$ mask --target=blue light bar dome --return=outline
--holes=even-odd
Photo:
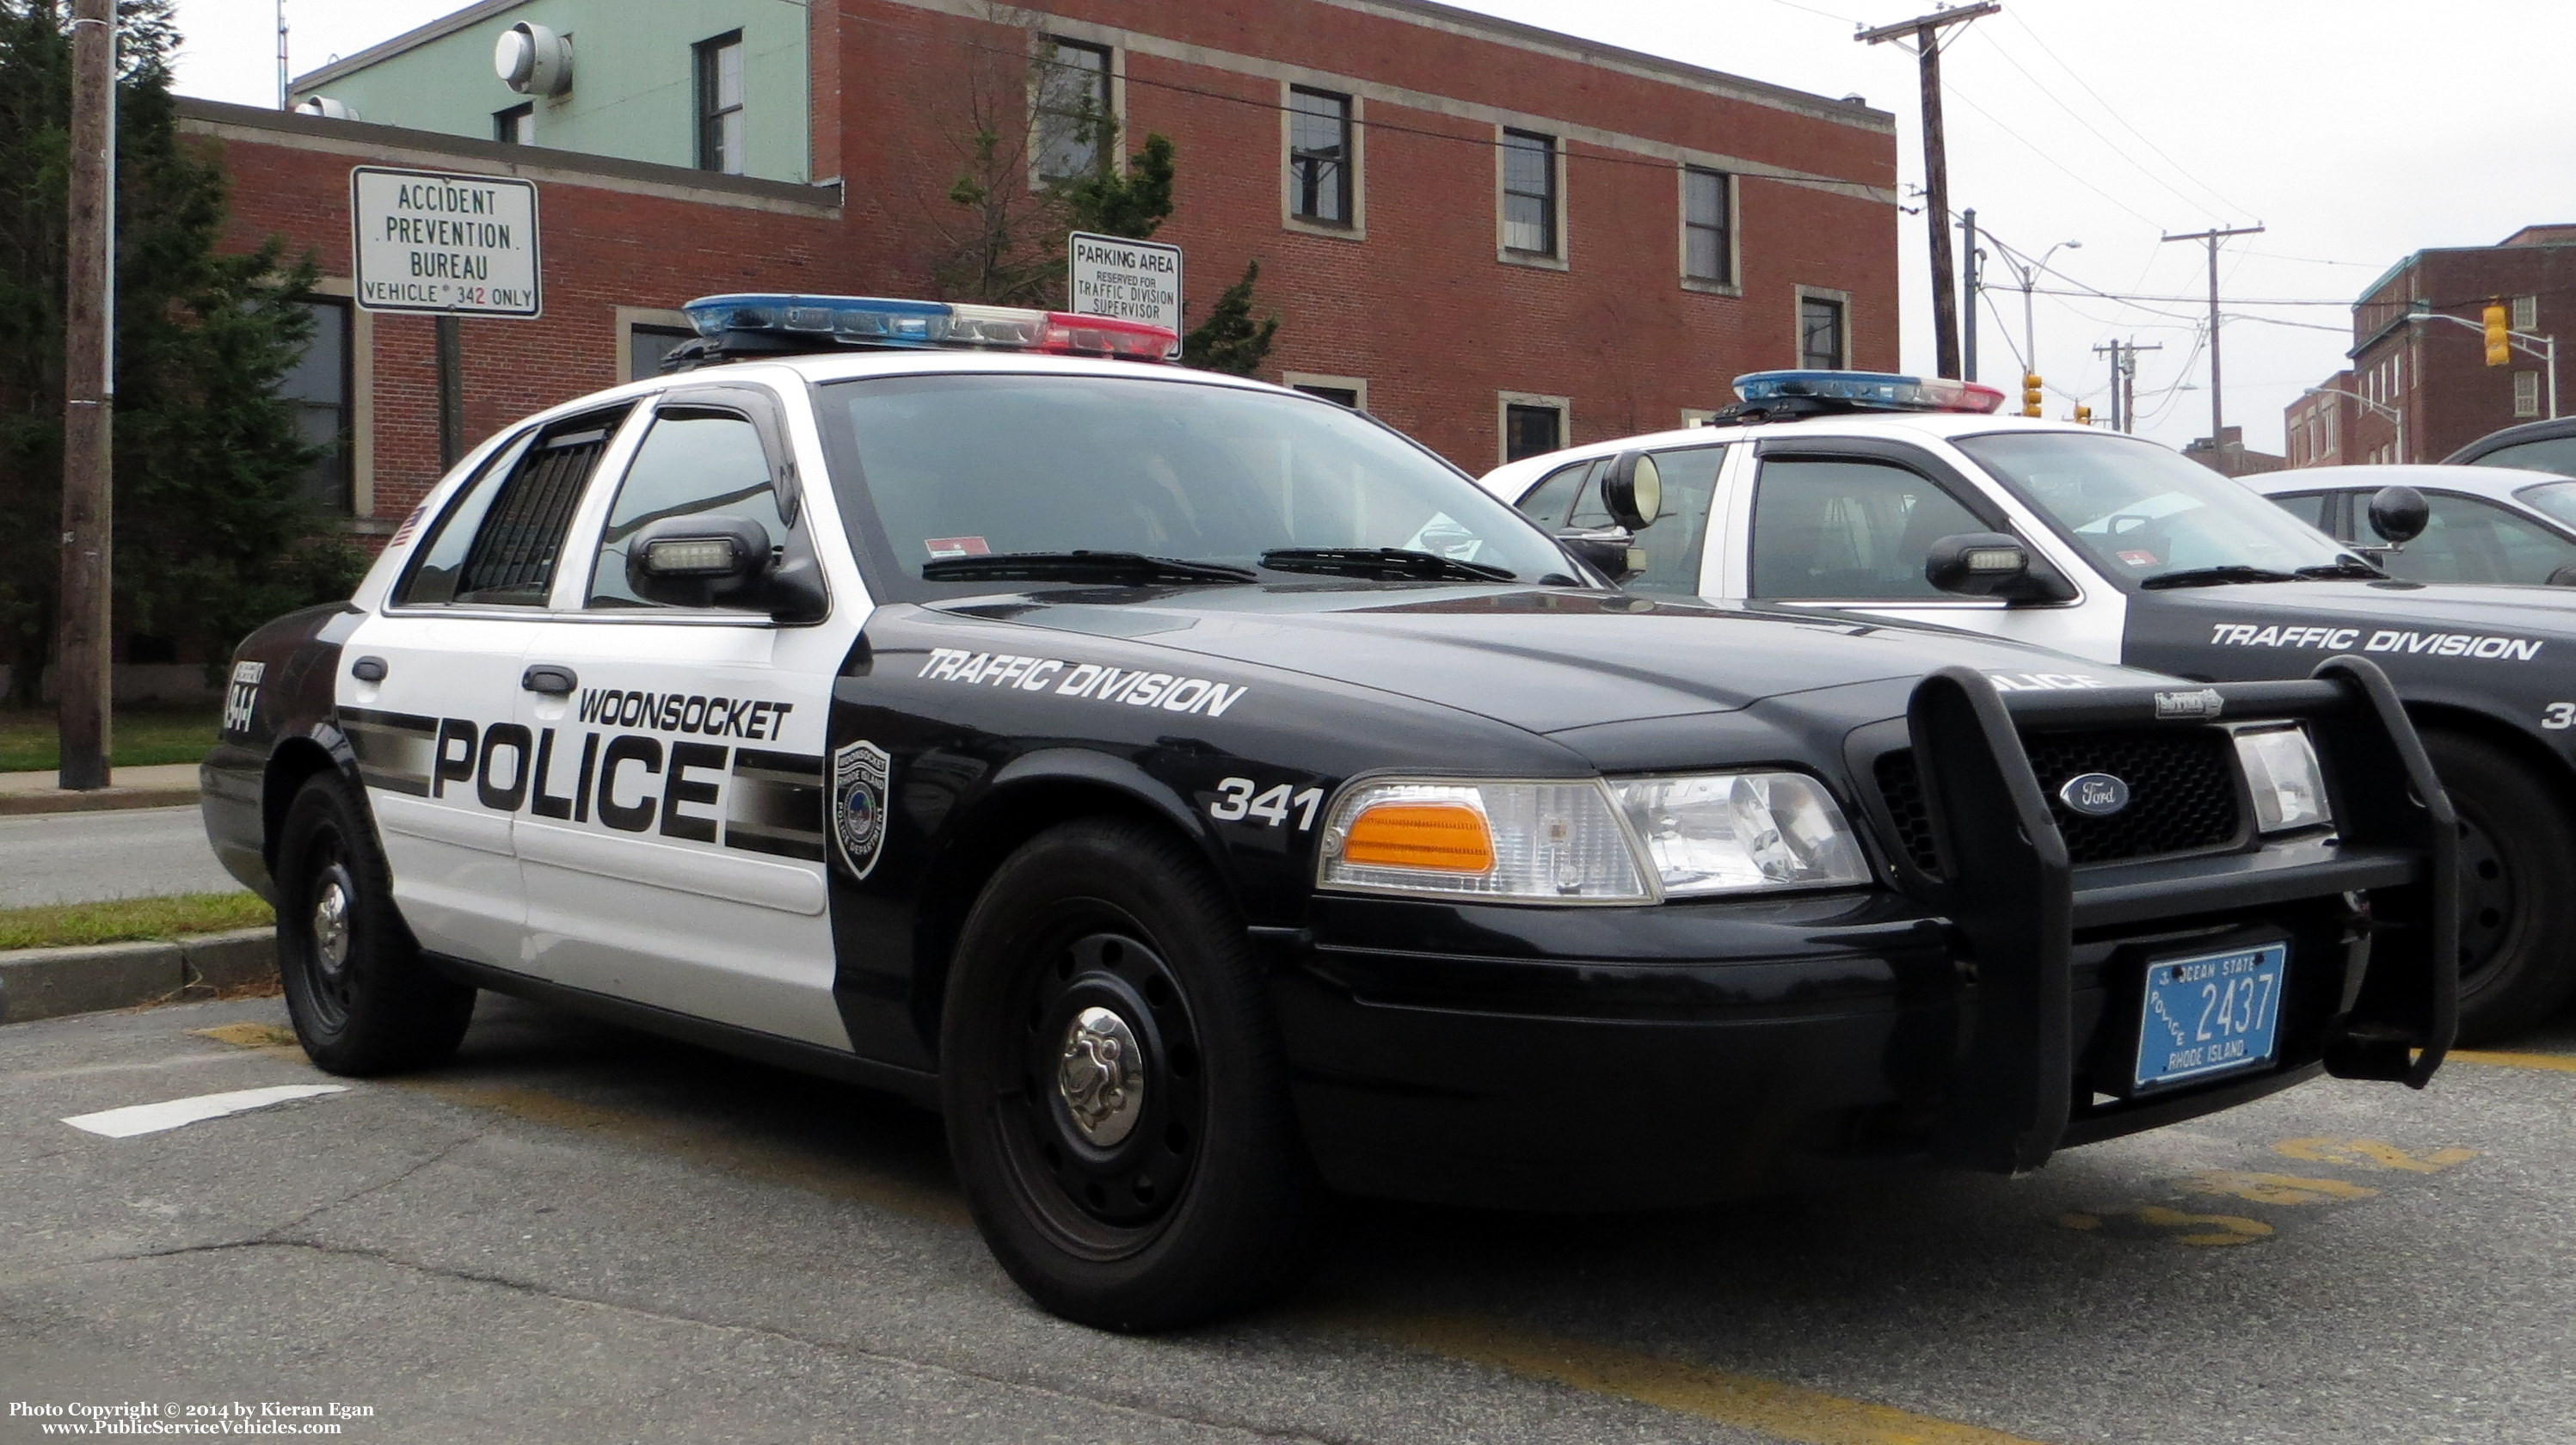
[[[1751,406],[1790,400],[1837,403],[1837,409],[1924,412],[1994,413],[2006,400],[2003,391],[1971,382],[1897,374],[1831,370],[1780,370],[1744,374],[1733,385],[1743,402]]]

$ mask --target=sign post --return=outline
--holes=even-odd
[[[1068,310],[1074,314],[1103,316],[1139,322],[1170,330],[1176,338],[1167,357],[1177,360],[1183,325],[1183,252],[1176,246],[1074,231],[1068,241]]]

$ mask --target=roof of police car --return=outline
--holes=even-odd
[[[2570,478],[2562,474],[2532,469],[2443,464],[2359,464],[2295,468],[2243,477],[2240,481],[2268,495],[2315,490],[2375,489],[2393,484],[2452,491],[2511,502],[2521,490],[2536,485],[2568,482]]]
[[[1633,450],[1666,450],[1801,436],[1829,436],[1918,441],[1927,436],[1945,440],[2006,431],[2039,431],[2095,435],[2125,435],[2075,423],[1973,412],[1857,410],[1742,424],[1697,425],[1579,445],[1509,463],[1485,473],[1483,479],[1507,482],[1538,475],[1566,463]]]

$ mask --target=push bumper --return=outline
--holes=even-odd
[[[2238,854],[2081,869],[2080,885],[2022,752],[2016,726],[2135,725],[2153,699],[2134,693],[2000,695],[1977,673],[1938,673],[1919,686],[1909,721],[1937,817],[1964,866],[1939,901],[1882,891],[1619,909],[1541,909],[1319,896],[1310,928],[1265,932],[1302,1122],[1326,1178],[1352,1192],[1460,1203],[1575,1209],[1661,1206],[1745,1192],[1798,1156],[1919,1155],[2005,1173],[2037,1168],[2053,1151],[2231,1107],[2323,1073],[2423,1083],[2450,1041],[2451,824],[2446,802],[2377,669],[2336,661],[2312,681],[2221,688],[2229,715],[2303,718],[2336,778],[2383,781],[2338,789],[2339,835]],[[2286,941],[2291,963],[2272,1063],[2208,1082],[2124,1098],[2147,959],[2230,948],[2255,939]]]

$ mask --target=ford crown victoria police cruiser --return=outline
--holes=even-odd
[[[2483,1040],[2538,1022],[2576,991],[2576,600],[2563,588],[2416,582],[2384,577],[2367,550],[2321,534],[2239,485],[2146,440],[2085,427],[1986,415],[2002,396],[1990,388],[1865,373],[1759,373],[1738,382],[1745,400],[1713,425],[1592,444],[1510,464],[1483,479],[1488,489],[1550,526],[1571,522],[1622,540],[1601,481],[1630,452],[1650,458],[1663,494],[1632,588],[1656,596],[1695,596],[1818,615],[1935,624],[2028,641],[2091,659],[2208,680],[2305,677],[2324,656],[2355,653],[2383,666],[2405,700],[2459,813],[2463,859],[2461,1034]],[[1963,549],[1984,542],[2025,561],[1992,573],[1967,566]],[[2070,664],[2044,686],[2092,687],[2103,674]],[[2411,518],[2386,518],[2402,537],[2424,528],[2420,500]]]
[[[1738,1189],[1781,1155],[1881,1152],[2023,1171],[2062,1148],[2231,1106],[2324,1072],[2423,1084],[2449,1044],[2452,930],[2449,816],[2405,719],[2370,663],[2333,660],[2312,680],[2201,688],[1984,639],[1618,593],[1557,540],[1397,434],[1346,408],[1266,385],[1113,358],[1160,355],[1168,333],[1083,318],[847,298],[734,298],[691,306],[718,365],[581,398],[503,431],[433,492],[349,603],[283,617],[241,646],[223,743],[204,767],[208,832],[230,868],[277,903],[289,1012],[316,1062],[348,1074],[430,1065],[458,1047],[478,987],[527,995],[903,1094],[941,1109],[973,1214],[1010,1275],[1048,1309],[1113,1328],[1161,1327],[1242,1305],[1288,1272],[1317,1188],[1546,1208],[1664,1204]]]

